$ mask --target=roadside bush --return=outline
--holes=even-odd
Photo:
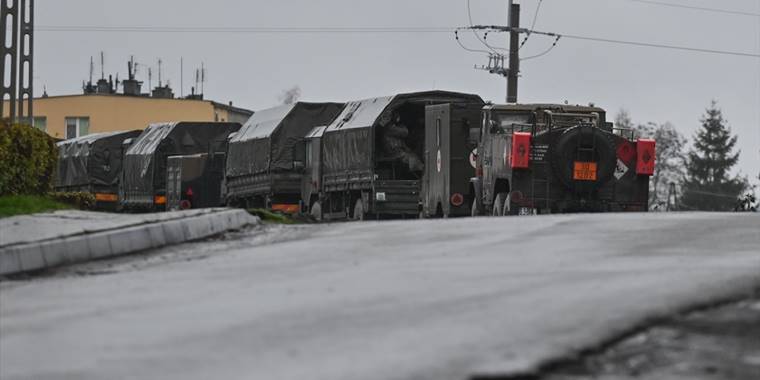
[[[94,194],[85,192],[54,192],[50,194],[50,198],[57,202],[65,204],[81,210],[88,210],[92,209],[95,205],[96,201]]]
[[[57,162],[58,151],[54,140],[44,132],[28,125],[16,124],[10,124],[4,119],[0,125],[0,196],[24,194],[44,195],[52,190],[53,178]]]

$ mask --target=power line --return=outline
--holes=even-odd
[[[539,0],[536,7],[533,20],[531,26],[529,30],[533,30],[535,27],[541,7],[543,0]],[[528,33],[520,45],[519,48],[520,50],[526,44],[532,34]],[[556,41],[555,44],[556,46]]]
[[[322,33],[452,33],[456,27],[194,27],[134,26],[75,26],[53,25],[35,26],[35,31],[46,32],[124,32],[147,33],[228,33],[273,34],[288,33],[299,34]]]
[[[479,41],[490,50],[495,54],[499,54],[496,50],[497,48],[490,45],[484,40],[486,39],[480,37],[475,29],[471,29],[473,34],[476,38]],[[468,17],[470,27],[474,26],[473,25],[473,21],[471,9],[471,0],[467,0],[466,5],[467,3],[467,7]],[[506,50],[504,49],[498,48],[500,49],[498,50]]]
[[[703,11],[711,12],[728,14],[749,16],[756,17],[760,17],[760,13],[737,11],[714,8],[701,7],[679,4],[672,3],[660,1],[646,0],[626,0],[628,1],[642,3],[646,4],[663,6],[677,8],[689,9]]]
[[[124,32],[147,33],[234,33],[257,34],[310,34],[314,33],[335,34],[378,33],[406,33],[410,34],[423,33],[449,33],[464,29],[483,30],[502,32],[510,31],[508,27],[498,26],[482,26],[476,25],[471,28],[441,27],[194,27],[121,26],[65,26],[41,25],[36,27],[36,31],[45,32]],[[760,54],[753,53],[719,50],[634,41],[544,32],[535,30],[521,29],[521,32],[556,37],[561,35],[563,38],[629,45],[686,51],[758,58]]]
[[[760,54],[741,52],[711,49],[688,47],[663,44],[632,41],[621,40],[602,38],[575,35],[561,34],[562,37],[572,39],[593,41],[628,45],[637,46],[676,50],[696,52],[716,54],[740,56],[760,58]]]
[[[665,44],[634,41],[613,39],[597,37],[584,36],[532,30],[521,28],[513,28],[496,25],[475,25],[471,29],[492,31],[499,32],[508,32],[515,30],[521,33],[528,33],[554,37],[560,36],[564,38],[618,44],[646,47],[685,51],[697,52],[715,54],[741,56],[747,57],[760,58],[760,54],[756,53],[741,52],[701,48],[689,47]]]
[[[556,47],[557,44],[562,37],[563,36],[557,36],[554,41],[552,45],[547,49],[544,51],[538,54],[520,59],[522,61],[528,60],[541,57],[547,54]]]

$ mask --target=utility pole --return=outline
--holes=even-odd
[[[520,28],[520,5],[513,2],[513,0],[508,0],[507,26],[501,26],[491,25],[489,26],[477,25],[461,29],[470,29],[474,31],[480,30],[504,32],[508,32],[508,52],[504,54],[496,52],[494,48],[485,42],[485,37],[480,41],[491,50],[488,65],[475,66],[476,69],[480,69],[506,78],[506,103],[518,103],[518,83],[520,68],[520,58],[519,54],[520,42],[520,34],[525,33],[531,33],[531,31]],[[505,67],[507,63],[510,67]]]
[[[0,43],[0,99],[4,103],[0,108],[0,118],[8,117],[12,123],[23,118],[33,123],[33,78],[34,24],[34,0],[2,0],[0,6],[0,30],[2,30],[2,43]],[[6,99],[10,101],[7,114],[4,105]],[[6,36],[6,32],[11,37]]]
[[[518,89],[519,67],[520,62],[519,55],[519,39],[520,33],[518,29],[520,26],[520,4],[513,4],[513,0],[509,0],[508,23],[509,31],[509,68],[507,71],[507,103],[518,103]]]

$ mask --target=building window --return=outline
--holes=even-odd
[[[65,117],[65,139],[69,139],[84,136],[89,134],[89,117]]]
[[[45,132],[47,131],[47,118],[43,116],[44,117],[35,117],[34,116],[32,125],[42,131]]]

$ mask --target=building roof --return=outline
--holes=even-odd
[[[105,97],[129,100],[163,101],[186,102],[202,102],[211,104],[213,107],[237,113],[250,115],[254,114],[254,111],[210,100],[176,98],[159,98],[147,96],[135,96],[120,94],[72,94],[70,95],[59,95],[43,97],[35,97],[33,101],[44,101],[67,98],[90,98]]]

